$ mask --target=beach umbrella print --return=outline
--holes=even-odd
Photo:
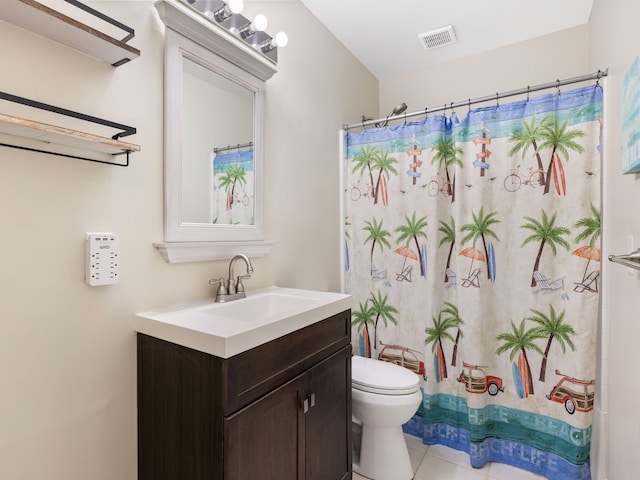
[[[472,259],[471,263],[468,276],[470,276],[472,271],[473,265],[473,261],[475,260],[479,261],[486,262],[486,258],[483,252],[479,249],[475,247],[467,247],[460,251],[458,254]]]
[[[577,256],[588,260],[583,275],[583,282],[585,278],[586,278],[590,262],[593,261],[601,262],[601,252],[599,248],[590,246],[582,246],[573,251],[572,254]]]
[[[406,263],[407,258],[414,259],[412,260],[417,260],[418,256],[413,250],[406,246],[397,247],[394,251],[399,254],[403,256],[404,258],[402,269],[402,271],[404,271]]]

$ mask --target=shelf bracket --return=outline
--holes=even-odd
[[[101,160],[88,157],[79,156],[49,151],[28,147],[3,143],[0,142],[0,146],[12,148],[46,154],[57,156],[88,161],[92,162],[124,167],[129,167],[129,159],[130,151],[128,150],[118,154],[111,154],[114,156],[126,154],[126,160],[124,163],[110,162],[105,160]]]
[[[77,0],[64,0],[68,3],[118,28],[128,33],[124,38],[120,39],[120,41],[125,43],[134,38],[136,32],[132,28],[127,26],[108,16],[84,4]],[[114,64],[114,66],[119,66],[119,64]],[[129,61],[127,58],[124,63]]]

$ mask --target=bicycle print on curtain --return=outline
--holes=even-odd
[[[474,468],[491,461],[507,463],[555,480],[591,479],[589,455],[594,397],[600,249],[600,139],[602,112],[602,88],[597,85],[566,91],[559,91],[516,102],[472,109],[459,121],[454,112],[392,127],[374,128],[346,135],[345,186],[345,290],[354,296],[352,319],[354,346],[358,354],[402,364],[422,376],[423,402],[417,415],[404,427],[407,432],[422,438],[425,444],[442,444],[467,452]]]

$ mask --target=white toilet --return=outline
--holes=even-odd
[[[391,363],[359,356],[352,356],[352,407],[354,440],[353,471],[372,480],[412,480],[413,472],[402,429],[402,425],[411,419],[418,409],[422,399],[419,376],[407,369]]]

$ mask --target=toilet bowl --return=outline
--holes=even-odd
[[[402,425],[411,419],[416,412],[422,400],[419,376],[407,369],[391,363],[354,355],[352,359],[352,407],[354,440],[353,471],[372,480],[411,480],[414,476],[402,429]]]

